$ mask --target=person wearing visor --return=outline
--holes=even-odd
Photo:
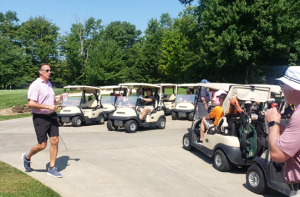
[[[146,115],[152,112],[155,106],[155,98],[153,94],[152,96],[152,90],[149,88],[150,89],[146,89],[146,93],[147,95],[143,98],[140,99],[144,101],[144,106],[139,106],[138,105],[137,110],[141,112],[140,116],[140,120],[145,120],[143,119],[147,116]]]
[[[300,196],[300,145],[299,141],[300,137],[300,66],[292,66],[288,68],[283,77],[276,79],[280,81],[280,85],[287,103],[292,103],[295,107],[294,111],[290,119],[289,123],[286,127],[280,123],[281,115],[277,108],[272,108],[267,111],[265,115],[269,127],[268,142],[269,147],[270,155],[273,161],[278,162],[285,162],[284,169],[284,175],[285,181],[290,187],[293,191],[298,191],[296,196]]]
[[[223,102],[227,95],[228,94],[224,93],[218,96],[217,97],[219,101],[220,105],[215,107],[207,116],[202,118],[200,129],[200,139],[196,141],[198,142],[196,143],[202,144],[203,142],[204,134],[206,130],[210,128],[212,124],[217,127],[218,127],[218,123],[219,121],[224,115],[222,107]],[[214,123],[212,120],[214,117]]]

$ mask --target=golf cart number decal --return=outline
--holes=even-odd
[[[179,112],[178,115],[180,117],[186,117],[186,113],[182,112]]]
[[[119,120],[115,120],[114,123],[115,126],[123,126],[123,122]]]
[[[69,117],[62,117],[62,122],[69,122],[70,121]]]

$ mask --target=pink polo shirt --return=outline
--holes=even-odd
[[[49,80],[46,82],[41,79],[42,78],[37,78],[30,86],[28,92],[28,99],[33,100],[40,104],[47,105],[54,105],[55,103],[55,94],[53,90],[52,85]],[[49,114],[53,112],[53,111],[46,109],[38,109],[32,108],[31,111],[31,113],[38,114]]]
[[[300,183],[300,117],[300,105],[298,105],[290,119],[289,123],[284,131],[280,136],[280,137],[274,140],[276,145],[281,151],[290,156],[290,158],[286,161],[285,162],[284,169],[284,173],[285,179],[287,183]]]

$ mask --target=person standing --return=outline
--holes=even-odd
[[[285,182],[290,185],[291,189],[296,191],[300,190],[300,145],[299,141],[300,137],[300,74],[300,66],[290,66],[287,70],[284,76],[278,79],[281,83],[280,85],[287,103],[292,103],[296,107],[290,119],[289,123],[286,127],[280,123],[281,115],[276,108],[271,108],[266,112],[265,117],[267,121],[269,126],[268,143],[269,147],[270,155],[273,161],[278,162],[285,162],[284,169],[284,174]],[[300,192],[297,192],[297,196],[300,196]]]
[[[30,86],[28,92],[28,105],[31,109],[31,113],[33,114],[33,122],[37,138],[38,144],[32,147],[32,148],[29,152],[22,155],[22,160],[23,166],[26,172],[30,172],[32,169],[30,163],[32,156],[46,148],[48,139],[47,135],[49,136],[51,145],[50,150],[50,165],[47,171],[48,175],[61,178],[63,176],[56,170],[55,163],[58,151],[59,136],[59,132],[57,119],[57,115],[56,111],[58,107],[55,105],[62,99],[62,95],[56,99],[55,94],[53,90],[52,85],[49,80],[51,73],[51,67],[47,64],[43,63],[39,65],[38,73],[39,71],[39,76]]]

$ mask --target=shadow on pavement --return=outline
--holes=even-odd
[[[189,151],[193,154],[198,157],[202,160],[206,162],[206,163],[211,165],[212,169],[213,167],[213,157],[210,157],[206,155],[200,151],[196,150],[192,151]],[[245,174],[246,177],[246,172],[249,166],[243,166],[241,167],[233,166],[232,170],[229,172],[226,173],[240,174]],[[182,148],[185,150],[183,147]],[[227,172],[223,172],[225,173]]]
[[[261,196],[268,197],[285,197],[287,196],[275,190],[271,189],[264,194]],[[245,188],[250,191],[248,188],[247,184],[245,183],[243,184],[244,188]]]
[[[81,159],[76,158],[76,159],[71,158],[68,156],[60,156],[62,157],[58,157],[56,160],[55,166],[56,166],[58,171],[62,171],[62,170],[66,169],[67,166],[69,166],[68,161],[71,160],[79,161]],[[33,169],[33,171],[42,172],[47,172],[48,167],[49,169],[50,163],[49,161],[46,165],[46,169]]]

